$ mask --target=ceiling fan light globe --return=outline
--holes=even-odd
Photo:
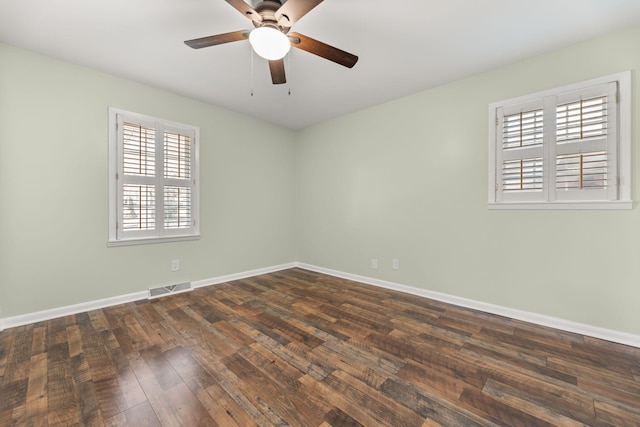
[[[252,30],[249,36],[249,40],[254,51],[260,56],[268,60],[278,60],[283,58],[289,51],[291,47],[290,41],[285,34],[275,28],[267,27],[262,27]]]

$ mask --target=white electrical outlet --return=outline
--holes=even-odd
[[[378,259],[374,259],[376,258],[372,259],[371,260],[371,268],[373,269],[377,269],[378,267]]]
[[[180,267],[180,261],[177,259],[175,259],[171,261],[171,270],[174,271],[179,271]]]
[[[392,262],[392,268],[396,270],[398,270],[400,268],[400,264],[399,259],[393,259]]]

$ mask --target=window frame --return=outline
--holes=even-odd
[[[108,217],[109,221],[107,246],[123,246],[195,240],[200,239],[199,220],[199,127],[158,118],[113,107],[109,107],[109,197],[108,204],[109,210]],[[190,214],[192,223],[190,227],[174,229],[165,228],[164,210],[165,206],[163,194],[165,186],[171,186],[176,183],[177,179],[164,176],[164,135],[165,131],[191,136],[191,156],[189,185],[191,196]],[[120,123],[125,121],[155,129],[155,176],[140,178],[136,177],[124,179],[122,171],[123,146],[122,133],[119,129]],[[154,230],[124,231],[121,226],[123,211],[122,195],[123,187],[129,181],[152,182],[156,188],[162,188],[162,193],[154,195],[159,201],[155,203],[158,208],[155,212],[155,226]],[[185,187],[183,178],[179,186]]]
[[[587,210],[632,209],[633,205],[631,197],[631,126],[632,122],[631,109],[632,90],[631,85],[631,71],[622,72],[517,97],[489,104],[488,209],[580,209]],[[612,154],[616,157],[613,161],[616,168],[617,198],[613,200],[558,200],[555,189],[549,189],[546,181],[541,200],[530,200],[525,196],[511,198],[514,200],[503,200],[500,193],[498,177],[502,172],[499,160],[501,147],[500,148],[499,110],[510,108],[517,105],[538,102],[542,105],[545,111],[554,111],[558,102],[548,103],[551,97],[561,98],[570,93],[586,90],[591,87],[610,83],[617,83],[617,104],[616,127],[613,131],[615,149]],[[549,153],[556,152],[549,147],[555,143],[555,129],[550,129],[546,126],[542,151],[543,150],[547,159],[551,158]],[[549,171],[555,171],[555,160],[552,168],[548,167]],[[555,128],[555,114],[552,122]]]

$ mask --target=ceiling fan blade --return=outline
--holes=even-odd
[[[306,51],[344,66],[348,68],[352,68],[358,60],[358,57],[352,54],[311,38],[295,32],[288,35],[292,45],[297,48]]]
[[[296,22],[324,0],[287,0],[285,4],[278,9],[275,14],[278,24],[284,27],[289,28]]]
[[[192,48],[197,49],[221,44],[238,41],[249,39],[248,38],[249,31],[241,30],[243,31],[238,31],[215,35],[194,39],[185,41],[184,43]]]
[[[283,58],[278,60],[272,60],[268,61],[273,85],[274,84],[282,84],[286,83],[285,67]]]
[[[246,17],[257,23],[262,23],[262,17],[251,7],[245,1],[241,0],[224,0]]]

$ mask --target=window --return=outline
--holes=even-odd
[[[197,127],[175,123],[121,110],[110,108],[109,113],[109,194],[109,242],[111,246],[195,239],[199,237],[198,211],[198,154],[197,150],[199,131]]]
[[[631,145],[631,72],[625,72],[531,95],[494,103],[489,106],[489,209],[628,209],[632,208],[630,187],[631,171],[630,149]]]

